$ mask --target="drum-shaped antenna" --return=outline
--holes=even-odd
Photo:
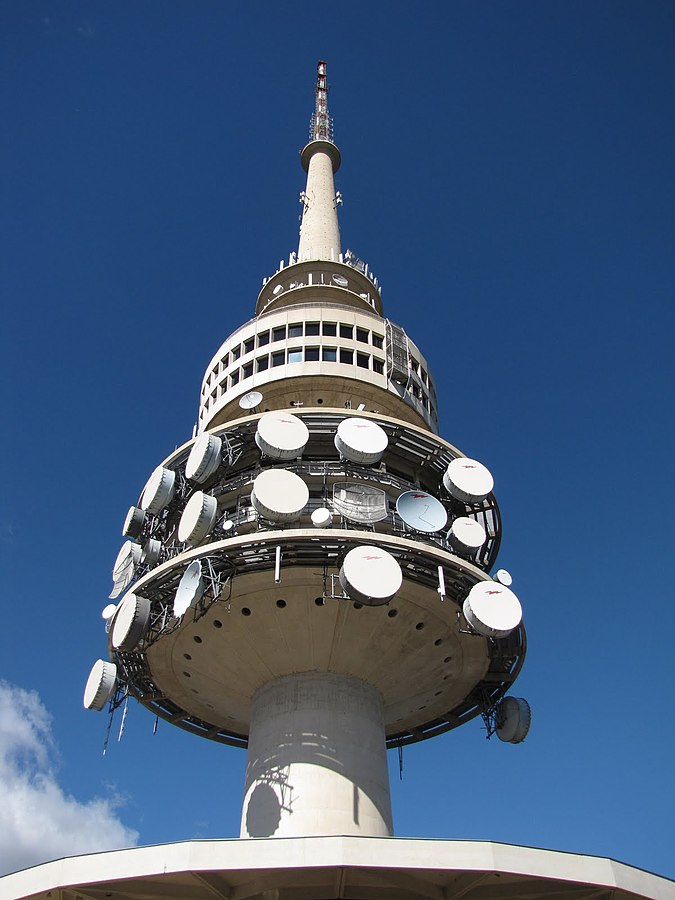
[[[507,570],[503,569],[498,569],[492,576],[495,581],[510,588],[513,580],[511,574]]]
[[[508,634],[518,626],[522,618],[522,610],[520,602],[514,593],[507,587],[491,580],[480,582],[473,586],[463,604],[463,611],[467,620],[474,630],[485,636],[492,637],[502,637]]]
[[[284,469],[269,469],[260,473],[254,481],[251,496],[252,505],[260,515],[272,521],[279,522],[288,522],[297,521],[309,500],[309,490],[305,482],[296,474]]]
[[[467,503],[478,503],[485,499],[493,489],[494,483],[492,475],[484,465],[473,459],[458,457],[449,464],[443,478],[443,483],[447,491],[455,498]]]
[[[332,526],[332,514],[330,510],[324,507],[322,507],[314,510],[311,515],[312,524],[317,528],[328,528]]]
[[[175,596],[173,604],[173,615],[179,619],[189,608],[197,603],[203,594],[204,589],[204,585],[202,577],[202,568],[200,560],[196,560],[189,564],[179,583]]]
[[[373,546],[359,546],[348,552],[343,562],[339,575],[340,584],[345,592],[352,600],[368,606],[378,606],[388,603],[394,597],[401,586],[403,577],[399,563],[393,556],[383,549]]]
[[[427,533],[434,533],[444,528],[447,522],[447,511],[441,502],[434,496],[424,491],[417,490],[415,491],[406,491],[399,496],[396,503],[396,510],[400,518],[412,529]]]
[[[159,514],[170,502],[174,497],[176,472],[160,465],[152,473],[142,493],[140,504],[141,509],[153,514]]]
[[[115,649],[130,652],[136,647],[146,632],[149,621],[151,605],[149,600],[130,592],[124,598],[115,617],[112,629],[112,644]]]
[[[525,740],[531,724],[531,709],[529,704],[525,699],[508,696],[497,705],[496,712],[496,734],[501,741],[517,744]]]
[[[197,491],[191,497],[182,513],[178,528],[178,538],[180,542],[184,542],[191,546],[196,546],[206,538],[213,528],[216,520],[217,512],[217,499],[212,496],[201,491]]]
[[[338,427],[334,442],[337,449],[341,456],[356,464],[371,465],[380,461],[388,444],[388,438],[386,432],[373,420],[351,417],[341,421]]]
[[[309,438],[309,430],[303,421],[295,415],[281,411],[273,411],[264,414],[258,422],[255,440],[261,452],[274,459],[285,460],[293,459],[301,456]]]
[[[188,480],[204,483],[213,475],[220,465],[222,458],[222,440],[213,434],[203,433],[196,441],[192,448],[186,463],[185,475]]]
[[[83,699],[84,708],[99,711],[103,709],[112,695],[115,687],[117,668],[115,663],[98,659],[94,664],[87,679]]]
[[[110,603],[106,605],[103,609],[101,613],[102,618],[107,622],[113,617],[117,609],[117,604]]]
[[[146,517],[146,512],[142,509],[131,505],[126,516],[122,531],[123,536],[133,539],[137,539],[142,533]]]
[[[448,542],[455,551],[460,554],[466,554],[474,552],[480,548],[485,542],[487,537],[485,530],[481,524],[473,518],[462,516],[454,520],[447,535]]]
[[[142,563],[148,566],[154,566],[159,561],[161,553],[161,541],[154,538],[149,538],[143,546]]]

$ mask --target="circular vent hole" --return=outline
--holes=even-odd
[[[186,678],[190,678],[191,676],[190,672],[184,671],[183,674]]]
[[[444,658],[443,662],[446,663],[450,662],[452,659],[452,657],[450,656]]]
[[[186,653],[183,654],[184,658],[185,659],[189,661],[192,660],[192,656],[190,654]]]
[[[251,615],[251,611],[249,608],[245,607],[241,610],[242,615],[246,616],[250,616]]]
[[[216,628],[222,628],[222,622],[219,620],[215,619],[213,622],[213,626]]]
[[[322,597],[316,597],[314,601],[316,606],[320,606],[319,607],[324,605],[324,598]]]
[[[286,601],[282,599],[278,599],[276,602],[276,606],[280,609],[282,609],[286,607]]]
[[[425,627],[424,622],[418,622],[415,627],[417,629],[416,630],[420,631]]]
[[[398,614],[398,610],[396,609],[390,609],[387,614],[389,618],[393,618],[397,616]]]
[[[362,609],[364,605],[358,602],[354,602],[353,605],[354,609]]]
[[[196,635],[196,636],[193,637],[193,641],[198,644],[200,644],[202,643],[202,639],[201,637]]]
[[[434,641],[434,646],[440,646],[442,643],[442,639],[438,639]]]

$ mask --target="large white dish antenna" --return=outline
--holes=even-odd
[[[434,496],[426,492],[419,490],[417,491],[406,491],[399,496],[396,503],[396,510],[400,518],[411,528],[421,532],[434,533],[444,528],[447,523],[447,511],[441,502]]]
[[[491,580],[479,582],[471,589],[463,605],[463,611],[467,620],[474,630],[485,636],[492,637],[502,637],[508,634],[518,626],[522,618],[522,610],[520,602],[514,593],[507,587]]]
[[[388,514],[387,494],[381,489],[354,482],[340,482],[333,485],[333,505],[336,512],[347,519],[361,523],[373,523],[383,520]]]
[[[160,465],[152,473],[143,491],[140,502],[141,509],[153,514],[158,514],[168,505],[173,498],[175,489],[176,472]]]
[[[87,679],[83,699],[84,708],[100,711],[104,708],[114,691],[117,672],[115,663],[98,659],[94,664]]]
[[[222,460],[222,440],[213,434],[203,433],[196,441],[192,448],[186,463],[185,475],[188,480],[204,483],[216,472]]]
[[[252,505],[261,516],[276,522],[292,522],[298,519],[308,502],[309,498],[309,490],[305,482],[296,474],[284,469],[269,469],[260,473],[254,481],[251,496]]]
[[[525,699],[508,696],[499,703],[496,710],[496,732],[499,739],[505,742],[516,743],[522,742],[528,734],[531,722],[531,709],[529,704]]]
[[[178,528],[178,538],[180,542],[184,542],[191,546],[195,546],[203,541],[213,529],[217,514],[217,498],[198,490],[191,497],[182,513]]]
[[[154,538],[149,538],[143,546],[142,563],[148,566],[154,566],[159,561],[161,553],[161,541]]]
[[[371,465],[380,461],[388,444],[388,438],[385,431],[374,421],[355,417],[345,418],[339,425],[334,441],[336,447],[340,455],[352,462],[365,465]]]
[[[447,535],[448,542],[453,549],[458,553],[463,554],[475,552],[484,544],[487,538],[485,530],[481,524],[473,518],[463,516],[457,518],[453,521],[450,529]]]
[[[317,528],[328,528],[332,526],[332,514],[330,510],[324,507],[322,507],[314,510],[311,515],[312,524]]]
[[[339,575],[340,584],[347,595],[353,600],[365,605],[375,606],[386,604],[396,595],[401,586],[403,578],[400,566],[396,559],[386,551],[374,546],[359,546],[348,552],[343,562]]]
[[[125,519],[122,531],[123,536],[133,539],[137,539],[142,533],[146,517],[146,512],[142,509],[131,505]]]
[[[112,644],[115,649],[130,652],[136,647],[146,632],[149,621],[151,605],[149,600],[130,592],[124,598],[115,617],[112,629]]]
[[[179,583],[173,603],[173,615],[179,619],[187,610],[198,602],[202,595],[204,590],[204,585],[202,577],[202,568],[200,560],[196,560],[189,564]]]
[[[443,483],[447,491],[458,500],[469,503],[477,503],[485,499],[493,489],[494,481],[490,471],[481,463],[472,459],[459,457],[451,461],[443,477]]]
[[[280,411],[273,411],[262,415],[258,423],[255,440],[261,452],[274,459],[287,460],[300,457],[309,439],[309,431],[304,422],[295,415]]]
[[[239,401],[240,408],[245,409],[254,409],[261,403],[263,396],[261,392],[257,391],[250,391],[242,396]]]

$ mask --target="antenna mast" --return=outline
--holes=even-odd
[[[319,59],[317,66],[317,79],[315,91],[316,99],[315,111],[311,117],[309,138],[310,142],[319,140],[333,142],[333,122],[328,113],[328,96],[329,88],[327,80],[327,62]]]

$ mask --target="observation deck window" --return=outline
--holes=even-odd
[[[243,368],[243,378],[247,378],[253,375],[253,362],[246,364]]]
[[[277,351],[272,354],[272,367],[276,367],[284,365],[286,355],[284,351]]]
[[[320,322],[306,322],[305,325],[305,336],[318,336],[320,333]]]
[[[384,370],[384,365],[383,361],[375,358],[373,358],[373,371],[378,374],[383,374]]]
[[[353,365],[353,355],[354,351],[350,349],[340,348],[340,363]]]
[[[337,348],[333,347],[322,347],[322,360],[328,362],[337,362]]]
[[[257,368],[257,372],[261,372],[267,370],[269,367],[269,355],[264,355],[266,356],[259,357],[256,362]]]
[[[369,331],[365,329],[359,328],[357,326],[356,333],[356,337],[357,341],[364,343],[369,343]]]
[[[235,370],[231,375],[230,377],[230,381],[231,387],[237,385],[240,379],[240,375],[239,370]]]
[[[281,341],[286,339],[286,325],[279,327],[273,329],[273,336],[272,338],[273,342]]]
[[[337,336],[337,323],[332,322],[322,322],[322,332],[324,336],[329,336],[333,337]]]
[[[424,384],[424,385],[428,386],[428,376],[426,370],[422,367],[421,374],[421,379]]]
[[[248,339],[244,343],[244,353],[246,354],[254,350],[255,339],[253,337]]]
[[[238,347],[233,348],[231,352],[233,362],[239,359],[241,355],[241,345],[236,346]]]
[[[288,337],[290,338],[303,337],[303,324],[301,323],[289,325],[288,330]]]
[[[320,349],[317,345],[312,347],[307,347],[305,350],[305,362],[315,361],[319,361],[320,357]]]
[[[379,349],[383,349],[383,336],[377,334],[373,332],[372,335],[372,340],[373,346]]]
[[[420,364],[419,363],[415,358],[411,356],[410,359],[411,365],[414,372],[419,375]]]
[[[298,349],[294,350],[288,350],[288,363],[298,363],[302,362],[303,356],[302,349]]]
[[[269,329],[268,331],[262,332],[258,334],[258,348],[269,344],[270,340],[270,334]]]
[[[369,362],[370,358],[368,354],[360,353],[360,351],[357,355],[357,366],[368,369],[369,367]]]
[[[344,324],[341,323],[339,327],[340,333],[341,338],[353,339],[353,326]]]

